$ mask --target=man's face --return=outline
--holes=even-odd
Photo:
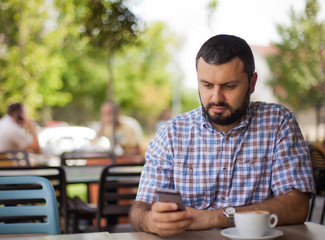
[[[219,65],[214,65],[206,63],[202,58],[200,58],[197,65],[198,88],[199,90],[200,100],[204,110],[204,112],[211,124],[218,130],[227,132],[236,125],[237,125],[241,118],[246,112],[249,103],[250,95],[254,90],[257,77],[256,72],[252,77],[250,85],[246,74],[244,70],[244,65],[240,59],[236,58],[227,63]]]
[[[101,112],[102,122],[108,124],[110,124],[112,122],[112,118],[113,108],[111,104],[103,104],[101,108]]]

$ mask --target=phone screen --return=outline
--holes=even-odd
[[[23,116],[21,115],[23,114],[18,114],[18,116],[17,116],[19,121],[23,122],[24,120]]]
[[[178,207],[178,210],[176,211],[183,211],[185,210],[185,206],[182,199],[180,194],[178,191],[171,189],[163,189],[159,188],[161,189],[157,189],[157,193],[159,197],[159,201],[164,202],[173,202],[177,203]]]

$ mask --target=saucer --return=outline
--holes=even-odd
[[[256,240],[273,239],[283,235],[283,232],[279,230],[272,228],[268,228],[264,236],[253,238],[246,238],[241,236],[238,232],[236,228],[235,227],[233,228],[228,228],[221,231],[221,234],[226,237],[233,240],[240,240],[249,239]]]

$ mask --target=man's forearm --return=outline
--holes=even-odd
[[[309,197],[307,193],[303,193],[297,190],[293,190],[287,194],[269,199],[262,202],[246,206],[239,207],[235,207],[237,212],[246,211],[261,210],[268,211],[277,215],[279,220],[278,221],[278,225],[285,225],[298,224],[303,223],[306,219],[308,213],[309,207]],[[227,219],[223,214],[221,209],[215,210],[200,210],[191,208],[189,209],[196,218],[189,228],[189,230],[201,230],[218,227],[225,228],[223,227],[228,227],[228,223]]]
[[[265,201],[248,206],[242,207],[237,208],[237,211],[261,210],[265,210],[274,213],[278,216],[278,225],[285,225],[298,224],[303,223],[306,219],[308,214],[309,206],[309,193],[303,193],[297,190],[293,190],[286,194],[266,200]]]
[[[145,217],[146,219],[146,215],[151,209],[151,204],[143,202],[139,202],[137,201],[132,204],[129,215],[130,222],[135,231],[143,231],[148,232],[149,230],[147,229],[146,222]]]
[[[303,193],[297,190],[294,190],[286,194],[269,199],[259,203],[253,204],[248,206],[236,207],[237,212],[245,211],[260,210],[268,211],[277,215],[278,217],[278,225],[302,224],[306,219],[309,208],[309,197],[307,193]],[[221,209],[215,210],[200,210],[191,208],[187,208],[195,218],[194,222],[188,227],[188,230],[201,230],[219,227],[223,228],[228,226],[227,219],[223,214]],[[135,202],[130,211],[130,221],[133,227],[137,231],[144,231],[149,232],[147,217],[151,209],[151,205],[143,202]]]

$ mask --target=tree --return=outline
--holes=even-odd
[[[279,100],[288,104],[295,110],[301,110],[310,107],[315,108],[317,116],[317,127],[319,126],[320,120],[320,110],[323,103],[324,105],[325,81],[325,29],[324,20],[319,19],[320,6],[317,0],[306,0],[305,12],[298,16],[291,8],[290,14],[291,22],[291,26],[286,26],[278,25],[278,29],[281,39],[280,43],[275,43],[278,49],[279,54],[268,57],[268,62],[273,73],[273,76],[269,83],[273,88],[275,93]]]
[[[139,120],[146,131],[150,131],[154,129],[154,125],[163,109],[171,108],[172,94],[172,82],[174,77],[179,75],[179,70],[173,58],[173,52],[177,51],[180,42],[164,23],[158,22],[146,26],[142,32],[138,34],[138,40],[137,44],[124,46],[114,54],[112,68],[114,76],[115,86],[115,102],[121,107],[123,114],[132,116]],[[53,111],[56,120],[64,120],[71,123],[78,124],[86,124],[92,121],[98,121],[100,117],[99,111],[101,104],[107,100],[107,77],[108,71],[106,65],[106,52],[87,44],[87,50],[80,52],[75,49],[75,43],[71,41],[71,44],[66,45],[65,53],[67,61],[67,70],[63,75],[63,91],[70,92],[73,97],[70,103],[62,107],[55,107]]]
[[[125,112],[134,116],[147,126],[152,126],[162,111],[171,106],[172,90],[172,83],[175,72],[170,71],[175,64],[172,53],[177,51],[178,41],[174,34],[162,22],[156,22],[146,28],[139,36],[139,41],[137,45],[129,46],[124,47],[122,51],[117,54],[114,60],[114,71],[116,78],[116,100]]]
[[[137,20],[135,16],[124,3],[126,1],[120,0],[109,1],[103,0],[88,1],[88,11],[84,20],[84,30],[81,34],[90,38],[90,42],[93,46],[98,47],[107,51],[107,65],[109,74],[108,79],[108,97],[110,101],[113,101],[114,92],[113,83],[114,80],[112,66],[112,61],[115,53],[125,45],[134,43],[137,38]]]
[[[14,102],[24,102],[28,107],[32,115],[36,115],[36,109],[41,107],[66,104],[71,98],[70,93],[60,91],[62,87],[61,76],[66,67],[66,62],[60,51],[56,51],[64,44],[63,40],[69,30],[69,21],[65,18],[60,20],[67,24],[64,28],[48,29],[49,23],[58,23],[53,14],[57,11],[54,4],[49,4],[49,1],[25,0],[7,0],[0,3],[0,98],[0,110],[3,114],[8,104]]]

